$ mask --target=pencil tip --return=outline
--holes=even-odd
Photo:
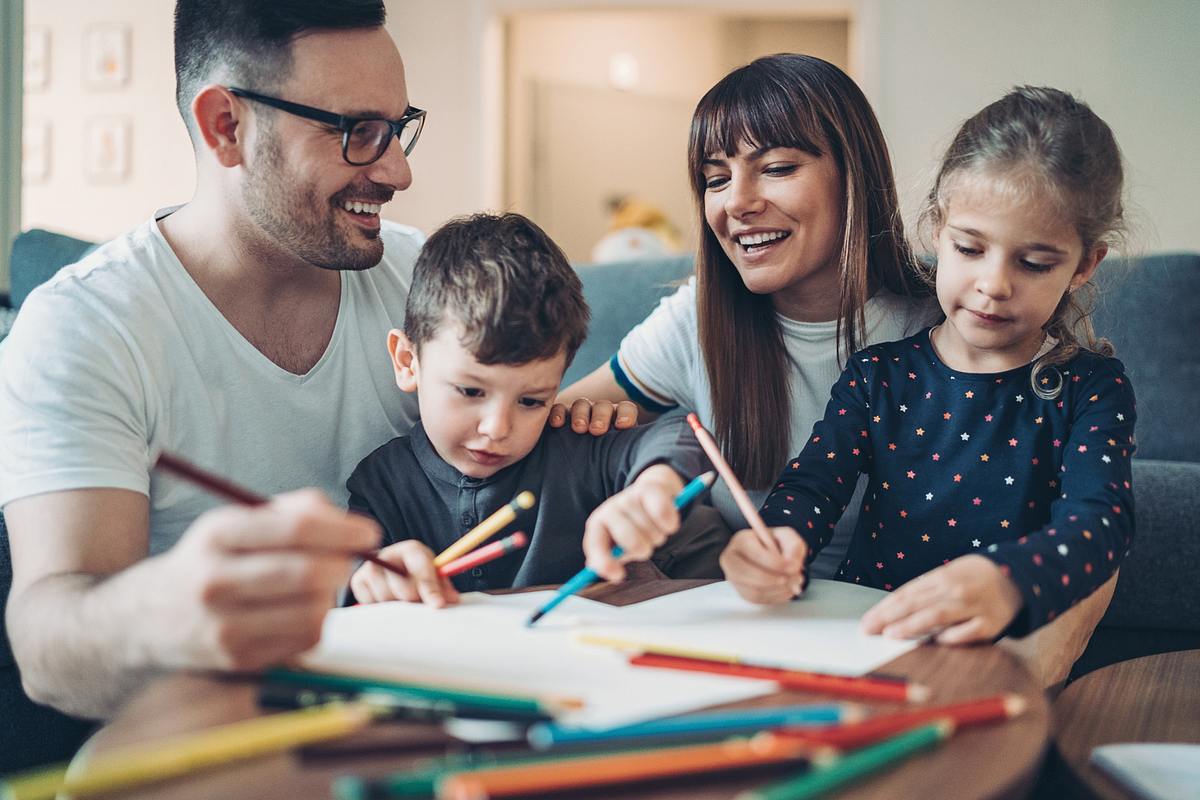
[[[544,612],[539,610],[533,616],[528,619],[526,623],[526,627],[532,627],[544,616]]]
[[[527,490],[522,492],[516,497],[514,501],[519,508],[527,510],[533,507],[535,500],[534,494],[530,491]]]
[[[694,412],[687,415],[687,421],[693,430],[698,430],[701,426],[697,416]]]

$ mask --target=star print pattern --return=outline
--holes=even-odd
[[[869,348],[854,355],[834,389],[827,409],[802,453],[787,464],[761,511],[766,524],[792,526],[808,542],[811,559],[831,538],[835,524],[848,503],[860,472],[870,476],[855,533],[836,578],[890,590],[957,557],[972,553],[983,555],[1001,567],[1019,589],[1025,604],[1007,633],[1022,636],[1054,619],[1107,581],[1127,553],[1134,533],[1131,473],[1136,409],[1132,387],[1120,361],[1083,350],[1063,366],[1063,392],[1047,401],[1029,390],[1031,365],[995,374],[956,373],[936,357],[926,330],[906,339]]]

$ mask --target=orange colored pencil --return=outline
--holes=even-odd
[[[930,696],[928,687],[903,680],[831,675],[743,663],[736,663],[648,652],[644,652],[630,657],[629,663],[636,666],[655,667],[775,681],[781,688],[824,693],[857,698],[902,702],[922,702]]]
[[[517,532],[497,542],[484,546],[446,564],[438,569],[439,574],[445,577],[452,577],[482,564],[499,558],[511,552],[524,548],[529,540],[524,532]]]
[[[715,743],[600,754],[588,757],[573,757],[556,761],[482,769],[450,774],[437,783],[436,797],[440,800],[480,800],[551,791],[580,789],[661,778],[748,768],[785,762],[803,762],[832,758],[833,751],[793,739],[784,739],[769,732],[747,739],[732,739]]]
[[[777,554],[780,550],[779,545],[759,515],[756,507],[723,455],[715,439],[703,426],[695,413],[688,413],[687,420],[702,448],[717,471],[728,487],[738,507],[742,512],[748,523],[763,545]]]
[[[819,728],[792,728],[775,731],[779,736],[815,745],[824,745],[841,750],[855,749],[877,742],[918,725],[940,719],[950,719],[958,728],[1002,721],[1019,716],[1028,705],[1020,695],[1008,694],[940,706],[916,709],[878,716],[860,721]]]

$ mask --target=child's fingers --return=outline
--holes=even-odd
[[[906,616],[883,627],[881,634],[889,638],[902,639],[911,639],[932,635],[961,622],[969,617],[958,604],[943,599],[928,605],[916,607]]]
[[[614,541],[610,528],[610,510],[602,507],[590,515],[585,525],[583,547],[586,565],[598,574],[602,579],[615,583],[623,581],[625,577],[624,566],[610,555],[614,545]]]
[[[999,630],[992,630],[988,620],[979,616],[975,616],[948,628],[937,635],[936,640],[939,644],[954,645],[965,644],[983,641],[990,641]]]
[[[909,616],[921,608],[929,605],[936,595],[930,582],[926,580],[932,572],[911,581],[881,600],[863,615],[860,625],[863,632],[869,634],[879,634],[889,625]]]
[[[367,575],[369,565],[364,565],[355,571],[352,576],[350,582],[350,587],[351,591],[358,603],[363,604],[378,602],[370,585]]]
[[[661,546],[671,534],[675,533],[680,527],[681,519],[680,514],[674,503],[674,498],[669,492],[652,488],[641,494],[640,504],[649,524],[647,531],[655,548]]]
[[[763,569],[760,565],[748,560],[740,553],[727,551],[721,558],[720,564],[725,575],[741,597],[750,602],[760,604],[775,604],[789,601],[796,593],[796,588],[793,578]]]
[[[769,530],[779,545],[781,555],[791,572],[801,573],[805,566],[808,550],[807,542],[791,527],[776,527]]]

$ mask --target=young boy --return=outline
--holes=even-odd
[[[392,440],[363,459],[349,479],[350,509],[380,521],[386,545],[378,556],[408,573],[404,578],[367,562],[353,574],[350,587],[359,603],[400,599],[440,606],[457,601],[459,592],[564,582],[585,565],[585,552],[593,559],[619,543],[632,561],[646,559],[681,523],[672,500],[688,480],[707,468],[707,460],[682,419],[593,437],[545,425],[566,368],[586,336],[589,314],[579,279],[561,250],[537,225],[519,214],[482,214],[452,221],[430,236],[415,265],[403,331],[391,330],[387,341],[399,389],[418,393],[421,422],[407,435]],[[538,504],[515,523],[529,535],[529,546],[449,580],[438,576],[433,556],[525,489],[535,493]]]

